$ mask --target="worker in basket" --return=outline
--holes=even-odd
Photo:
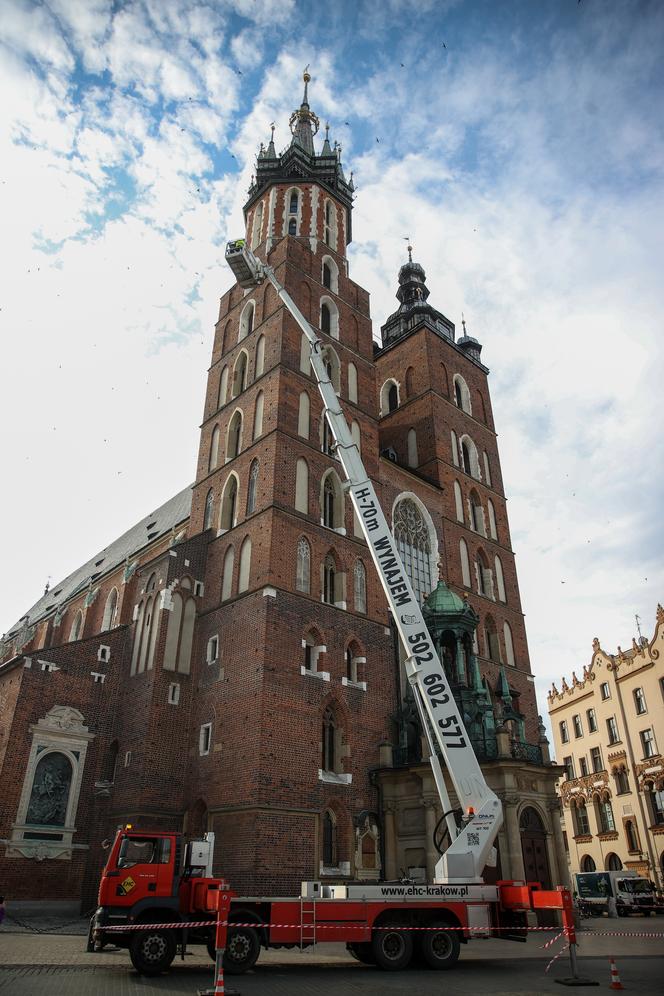
[[[246,239],[237,239],[227,243],[227,252],[239,251],[245,247],[246,243]]]

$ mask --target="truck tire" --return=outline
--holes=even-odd
[[[386,926],[381,929],[374,930],[371,945],[376,964],[382,969],[395,971],[405,969],[410,963],[413,953],[413,941],[411,932]]]
[[[173,931],[153,930],[138,930],[132,939],[129,950],[131,961],[137,971],[141,974],[147,976],[157,975],[167,970],[173,961],[176,951],[176,940]]]
[[[443,970],[452,968],[458,961],[460,950],[460,942],[456,932],[449,929],[449,924],[442,922],[435,922],[429,925],[431,929],[425,931],[420,942],[420,950],[425,961],[432,969]]]
[[[359,942],[355,943],[347,943],[346,947],[350,954],[358,961],[366,965],[375,965],[376,962],[371,943],[369,942]]]
[[[229,974],[238,975],[244,973],[253,967],[257,960],[260,952],[260,939],[257,931],[254,927],[242,926],[235,926],[231,924],[228,929],[227,941],[223,961],[224,970]]]

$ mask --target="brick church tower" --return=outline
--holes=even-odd
[[[436,859],[431,833],[442,814],[385,599],[345,489],[310,366],[308,342],[268,282],[248,293],[235,286],[221,298],[206,391],[195,482],[42,597],[8,634],[0,653],[0,774],[9,788],[0,802],[0,875],[15,897],[24,895],[33,859],[43,860],[40,889],[47,899],[91,890],[103,857],[98,846],[118,822],[217,834],[216,866],[241,894],[292,893],[303,879],[394,879],[402,870],[430,879]],[[383,326],[381,347],[373,342],[368,293],[350,278],[347,251],[352,233],[353,186],[326,134],[319,155],[314,142],[320,123],[310,108],[306,73],[303,101],[290,120],[292,140],[283,153],[262,145],[245,209],[246,241],[269,264],[324,342],[325,363],[415,589],[491,786],[503,800],[506,822],[498,840],[502,875],[563,884],[565,865],[554,786],[561,770],[550,764],[537,713],[482,347],[430,304],[424,269],[409,256],[398,274],[398,309]],[[59,777],[58,808],[40,806],[42,781]]]

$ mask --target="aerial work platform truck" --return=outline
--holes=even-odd
[[[252,290],[268,279],[310,343],[312,367],[349,494],[381,582],[405,652],[407,674],[429,744],[433,776],[441,802],[448,843],[436,865],[433,884],[403,882],[330,884],[304,882],[299,897],[239,897],[223,880],[212,877],[213,833],[182,848],[181,834],[119,829],[100,883],[99,905],[91,924],[90,947],[111,943],[127,947],[135,968],[148,975],[163,971],[189,943],[205,943],[214,958],[214,927],[220,891],[229,897],[228,928],[223,967],[230,973],[241,973],[254,966],[262,947],[304,947],[323,942],[343,942],[358,960],[389,970],[406,969],[416,950],[432,968],[448,969],[457,962],[461,945],[476,937],[526,940],[527,913],[540,909],[559,909],[572,953],[575,941],[571,894],[566,889],[542,890],[538,883],[513,882],[483,883],[484,868],[496,863],[495,841],[503,820],[502,805],[485,780],[443,668],[373,487],[342,411],[322,354],[323,343],[271,269],[250,251],[242,239],[227,245],[226,258],[241,288]],[[451,805],[437,751],[445,762],[460,808]]]

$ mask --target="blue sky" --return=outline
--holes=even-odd
[[[540,693],[553,680],[588,662],[595,634],[609,652],[631,643],[637,611],[649,636],[664,592],[660,523],[663,493],[661,421],[664,194],[663,88],[664,8],[660,3],[596,0],[305,3],[288,0],[82,2],[6,0],[0,31],[3,275],[0,327],[3,362],[0,426],[5,484],[1,630],[11,625],[43,590],[192,479],[217,300],[231,282],[221,254],[225,238],[241,229],[241,210],[258,145],[275,120],[277,147],[288,143],[287,117],[300,100],[302,67],[311,65],[311,105],[341,144],[346,172],[354,171],[357,193],[350,261],[352,276],[371,291],[375,330],[393,309],[397,274],[408,234],[427,273],[433,304],[484,342],[532,657]]]

